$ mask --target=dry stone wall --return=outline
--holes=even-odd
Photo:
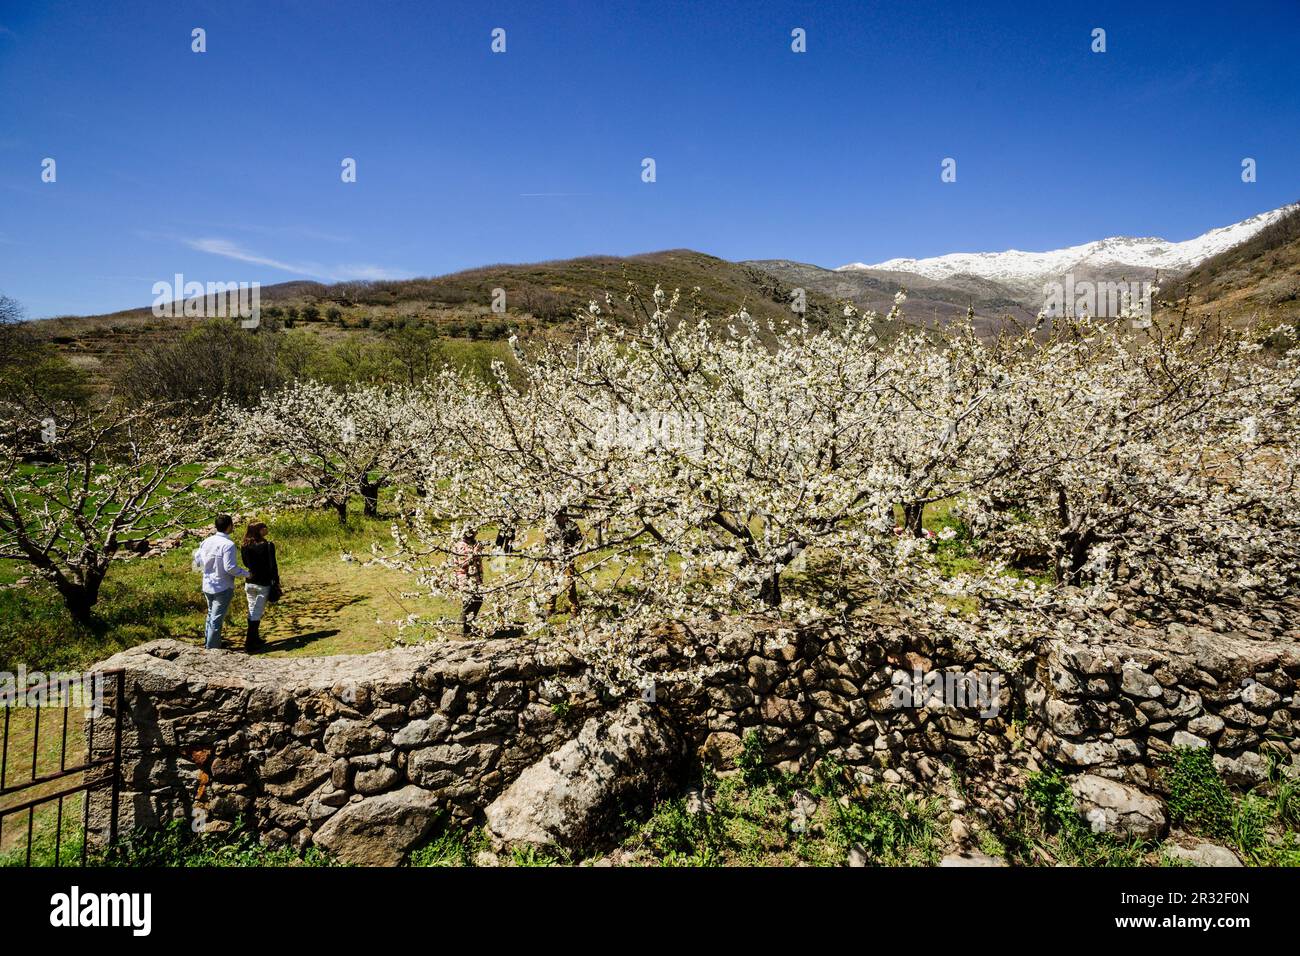
[[[959,775],[983,815],[1014,814],[1024,772],[1049,763],[1070,774],[1082,808],[1097,826],[1156,836],[1166,827],[1160,804],[1159,757],[1173,746],[1209,746],[1229,782],[1247,787],[1261,780],[1271,756],[1294,768],[1298,760],[1300,649],[1290,635],[1270,641],[1177,627],[1173,633],[1120,632],[1092,641],[1043,647],[1022,673],[1005,674],[895,622],[875,625],[853,642],[746,620],[692,636],[697,652],[689,661],[709,673],[698,684],[670,679],[688,660],[683,640],[666,637],[645,652],[648,667],[661,675],[650,693],[615,695],[571,649],[518,639],[438,643],[353,657],[270,659],[161,641],[124,651],[103,665],[127,669],[121,826],[151,828],[180,817],[199,830],[227,830],[241,820],[274,844],[316,845],[354,863],[394,864],[443,822],[485,822],[497,842],[590,845],[606,833],[610,809],[672,788],[683,767],[698,759],[727,772],[753,732],[760,736],[765,760],[794,770],[828,756],[883,785],[928,789]],[[947,702],[906,693],[915,678],[949,691]],[[93,747],[102,756],[111,746],[111,720],[99,721]],[[107,824],[107,796],[92,804],[92,827],[102,836]],[[991,695],[958,694],[975,677]]]

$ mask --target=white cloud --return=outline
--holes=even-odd
[[[253,264],[261,265],[287,272],[315,277],[323,277],[320,267],[314,264],[297,264],[287,263],[254,253],[229,240],[214,238],[184,240],[186,245],[198,251]]]
[[[264,266],[293,274],[326,281],[371,280],[400,278],[408,274],[399,271],[369,264],[346,264],[330,267],[314,262],[288,262],[272,258],[247,249],[230,240],[218,238],[184,239],[184,244],[198,251],[256,265]]]

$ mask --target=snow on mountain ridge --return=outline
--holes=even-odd
[[[1014,249],[1001,252],[957,253],[927,258],[896,258],[872,265],[857,263],[845,265],[834,271],[873,270],[911,273],[930,279],[941,280],[967,274],[997,281],[1022,291],[1038,291],[1044,283],[1058,279],[1067,272],[1123,267],[1171,272],[1185,270],[1244,241],[1300,204],[1296,204],[1265,212],[1237,223],[1214,229],[1184,242],[1170,242],[1157,237],[1111,237],[1079,245],[1041,252],[1028,252]]]

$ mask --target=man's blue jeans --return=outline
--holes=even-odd
[[[208,607],[205,634],[205,648],[210,649],[218,649],[221,645],[222,626],[234,593],[233,588],[215,594],[205,593]]]

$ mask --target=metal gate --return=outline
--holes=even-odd
[[[91,795],[109,790],[108,847],[117,841],[125,670],[117,669],[61,676],[30,688],[18,688],[0,698],[4,724],[0,744],[0,863],[33,865],[33,847],[39,843],[45,856],[37,862],[57,866],[86,865],[89,847]],[[96,725],[112,719],[112,748],[96,748]],[[65,846],[65,823],[73,822],[73,834],[80,834],[80,851],[71,853]],[[73,706],[74,695],[84,701],[87,694],[101,706],[86,708]],[[52,853],[48,853],[50,813],[44,809],[54,803]],[[76,821],[76,797],[80,796],[80,821]],[[12,836],[15,826],[26,829],[16,839]],[[104,690],[112,686],[111,710]],[[69,749],[70,719],[74,745]],[[10,849],[5,849],[5,833],[9,833]],[[65,814],[65,804],[72,802],[71,814]]]

